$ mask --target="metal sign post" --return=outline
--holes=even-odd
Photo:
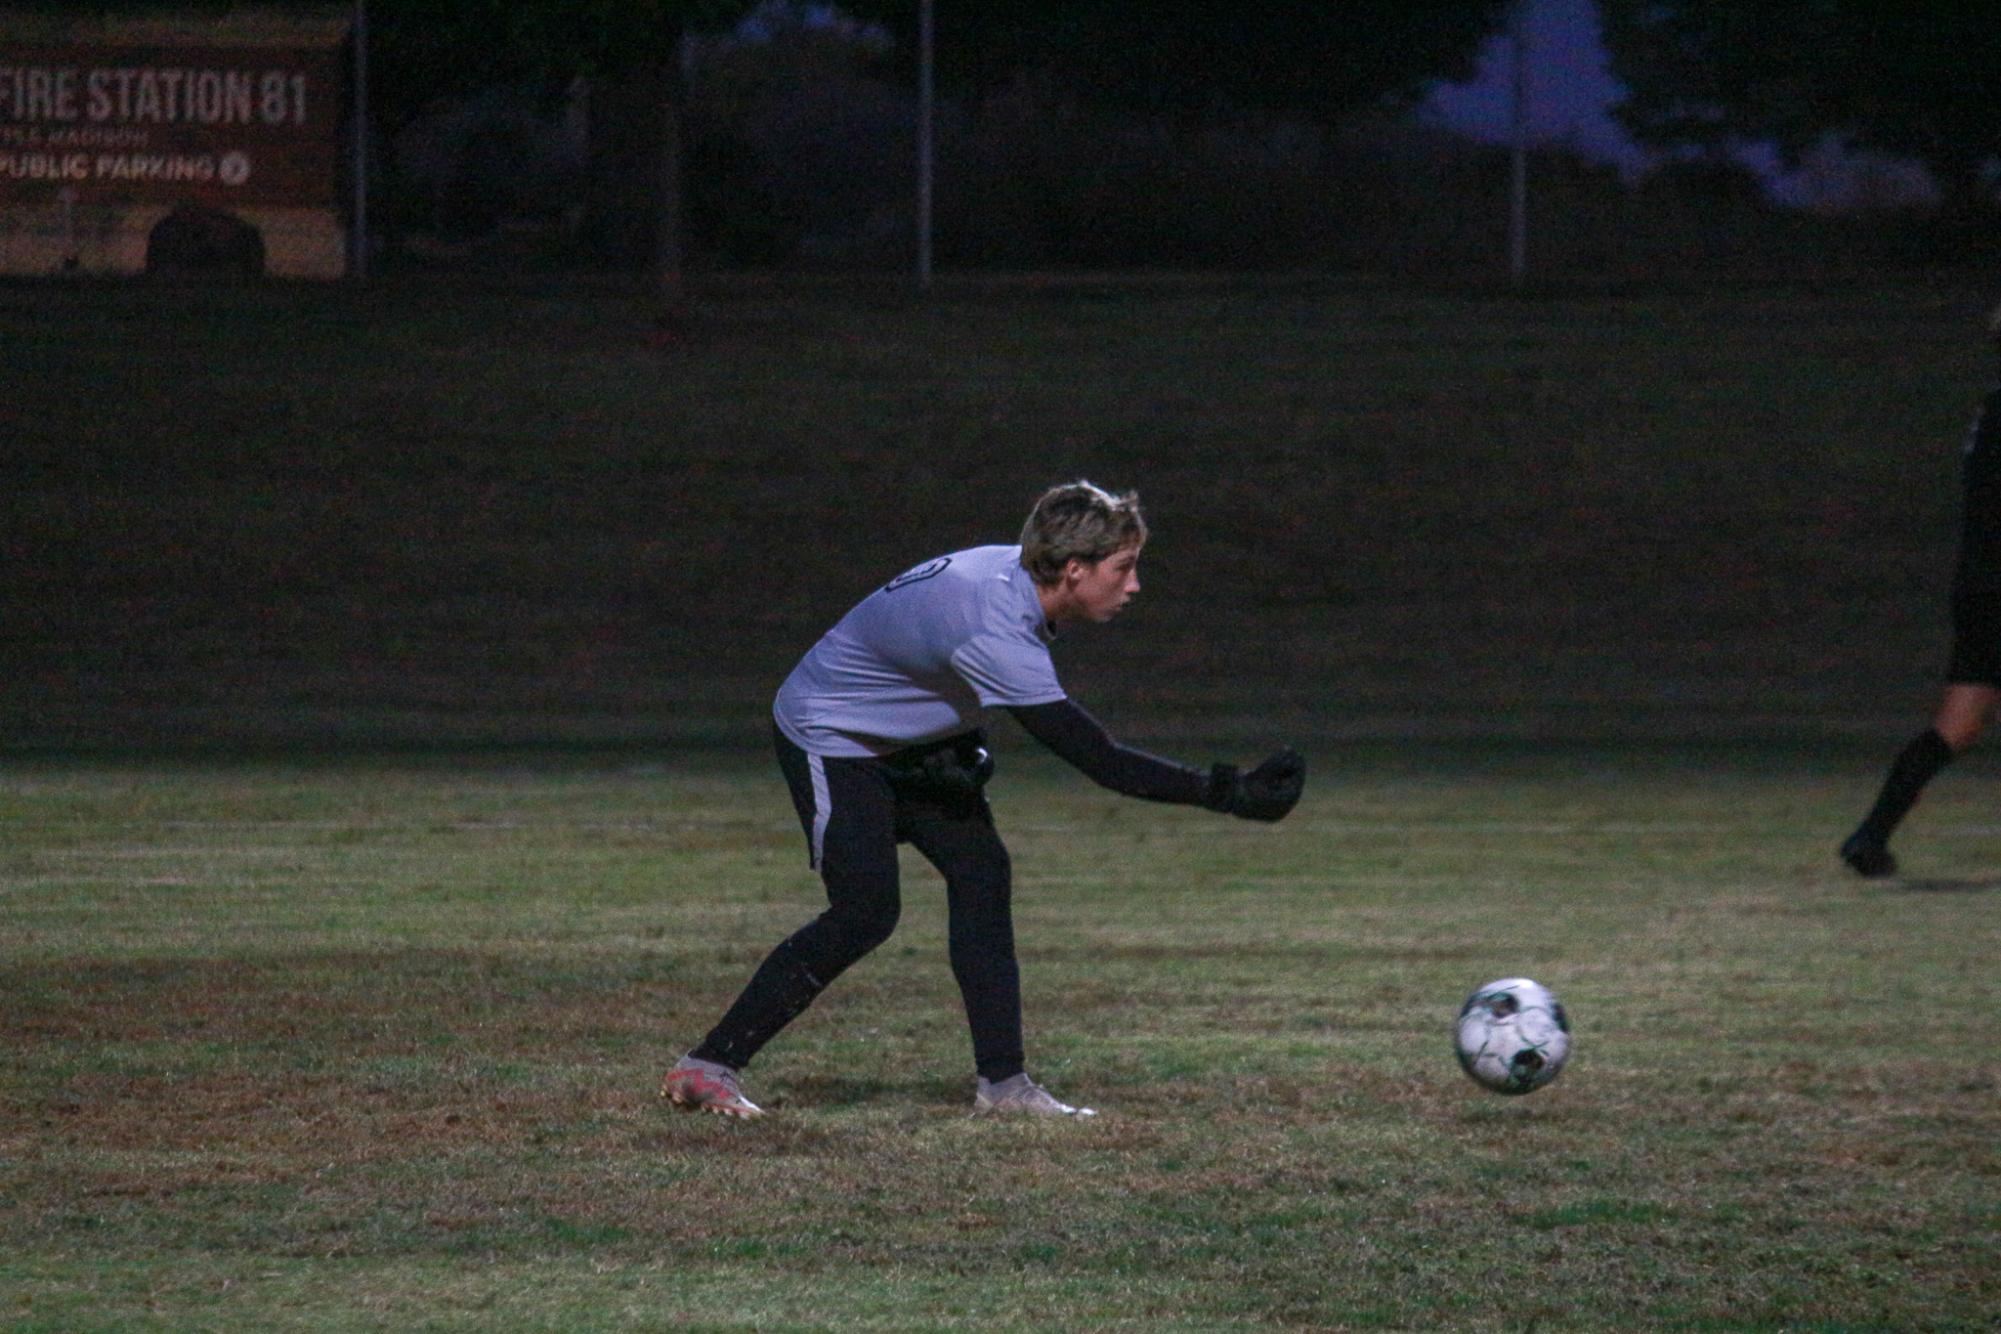
[[[919,19],[919,77],[917,130],[918,182],[917,213],[917,278],[921,289],[929,290],[932,276],[934,133],[934,0],[920,0]]]
[[[1509,273],[1511,282],[1519,286],[1525,279],[1527,268],[1527,152],[1528,0],[1514,0],[1511,17],[1512,77],[1511,119],[1511,176],[1509,242]]]
[[[359,279],[367,276],[369,262],[367,181],[369,116],[367,78],[367,13],[365,0],[355,0],[351,37],[353,46],[352,151],[352,209],[350,247],[350,276]]]

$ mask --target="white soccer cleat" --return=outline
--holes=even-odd
[[[997,1082],[991,1082],[984,1078],[977,1079],[974,1114],[1008,1114],[1080,1119],[1093,1117],[1098,1114],[1092,1109],[1069,1106],[1057,1099],[1023,1072]]]
[[[743,1095],[736,1070],[724,1065],[691,1056],[682,1057],[664,1078],[661,1093],[679,1111],[704,1110],[725,1116],[748,1120],[764,1115],[763,1110]]]

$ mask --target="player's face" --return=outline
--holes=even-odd
[[[1103,624],[1113,618],[1141,588],[1136,570],[1141,548],[1135,544],[1091,564],[1073,558],[1066,573],[1072,596],[1072,603],[1081,619]]]

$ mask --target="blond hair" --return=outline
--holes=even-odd
[[[1148,534],[1136,491],[1116,496],[1085,480],[1050,487],[1039,497],[1022,530],[1020,563],[1039,585],[1057,584],[1071,558],[1092,564],[1126,548],[1143,544]]]

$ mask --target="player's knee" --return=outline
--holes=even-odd
[[[955,886],[954,897],[975,911],[996,910],[1005,913],[1011,902],[1011,878],[1004,873],[996,875],[985,875],[967,878]]]
[[[1955,756],[1968,749],[1976,742],[1988,725],[1989,718],[1985,715],[1939,719],[1933,728]]]
[[[954,894],[973,898],[1006,900],[1011,892],[1011,859],[1005,849],[994,849],[976,858],[967,858],[961,864],[947,867],[947,883]]]
[[[955,942],[984,939],[994,932],[1011,932],[1011,882],[1005,874],[999,876],[970,882],[962,881],[953,886],[949,936]]]
[[[901,906],[894,902],[847,905],[828,914],[829,925],[838,932],[849,953],[855,957],[868,953],[889,939],[898,924]]]

